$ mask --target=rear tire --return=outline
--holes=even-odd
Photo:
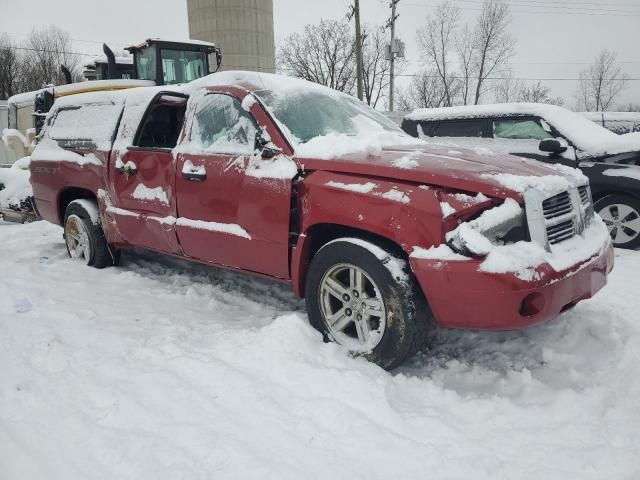
[[[97,268],[104,268],[118,263],[120,255],[117,250],[111,251],[101,226],[96,203],[92,202],[95,208],[92,221],[92,215],[85,204],[88,200],[80,201],[76,200],[69,203],[65,211],[64,226],[64,238],[68,253],[71,258],[84,261],[88,265]]]
[[[358,239],[345,238],[328,243],[319,250],[313,259],[306,280],[306,303],[311,324],[323,334],[326,341],[336,341],[355,356],[362,356],[385,369],[392,369],[400,365],[424,345],[429,328],[432,323],[432,317],[424,299],[404,261],[374,244]]]
[[[622,194],[612,194],[604,197],[595,202],[594,209],[602,218],[609,230],[614,247],[629,249],[635,249],[640,247],[640,200],[634,197]]]

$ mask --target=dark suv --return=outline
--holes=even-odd
[[[549,105],[520,103],[428,109],[418,109],[405,116],[402,123],[403,130],[411,135],[423,138],[438,137],[437,142],[456,147],[470,148],[481,154],[506,153],[550,163],[560,163],[568,166],[580,168],[589,179],[596,209],[607,225],[615,246],[623,248],[636,248],[640,246],[640,133],[617,135],[577,114],[561,107]]]

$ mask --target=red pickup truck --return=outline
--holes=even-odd
[[[385,117],[351,97],[317,85],[287,77],[246,72],[217,73],[180,88],[142,88],[122,92],[79,95],[58,101],[48,116],[30,165],[36,210],[42,218],[63,226],[69,255],[97,268],[117,264],[121,250],[133,246],[288,282],[297,296],[306,298],[310,322],[328,338],[388,369],[396,366],[422,346],[429,326],[498,330],[516,329],[547,321],[601,289],[614,262],[607,229],[593,211],[588,183],[580,172],[481,150],[455,150],[409,137]]]

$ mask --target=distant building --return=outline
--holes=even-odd
[[[273,15],[273,0],[187,0],[189,29],[190,38],[213,42],[222,49],[222,63],[221,70],[251,70],[269,72],[275,72],[275,57]]]

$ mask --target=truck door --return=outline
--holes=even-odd
[[[183,125],[187,100],[184,94],[160,92],[149,104],[139,126],[132,145],[125,148],[115,149],[112,153],[109,172],[112,208],[107,208],[107,213],[115,217],[117,227],[122,238],[133,245],[142,246],[167,253],[181,253],[174,227],[176,212],[175,181],[175,164],[171,149],[175,147]]]
[[[189,135],[184,138],[185,146],[178,146],[176,187],[178,220],[176,230],[180,244],[186,255],[205,261],[288,279],[288,240],[292,179],[295,175],[295,164],[289,158],[263,159],[254,152],[255,138],[259,128],[254,116],[245,110],[237,97],[223,93],[210,93],[200,99],[194,107]],[[294,172],[286,176],[278,169],[259,168],[279,161],[290,162]]]

